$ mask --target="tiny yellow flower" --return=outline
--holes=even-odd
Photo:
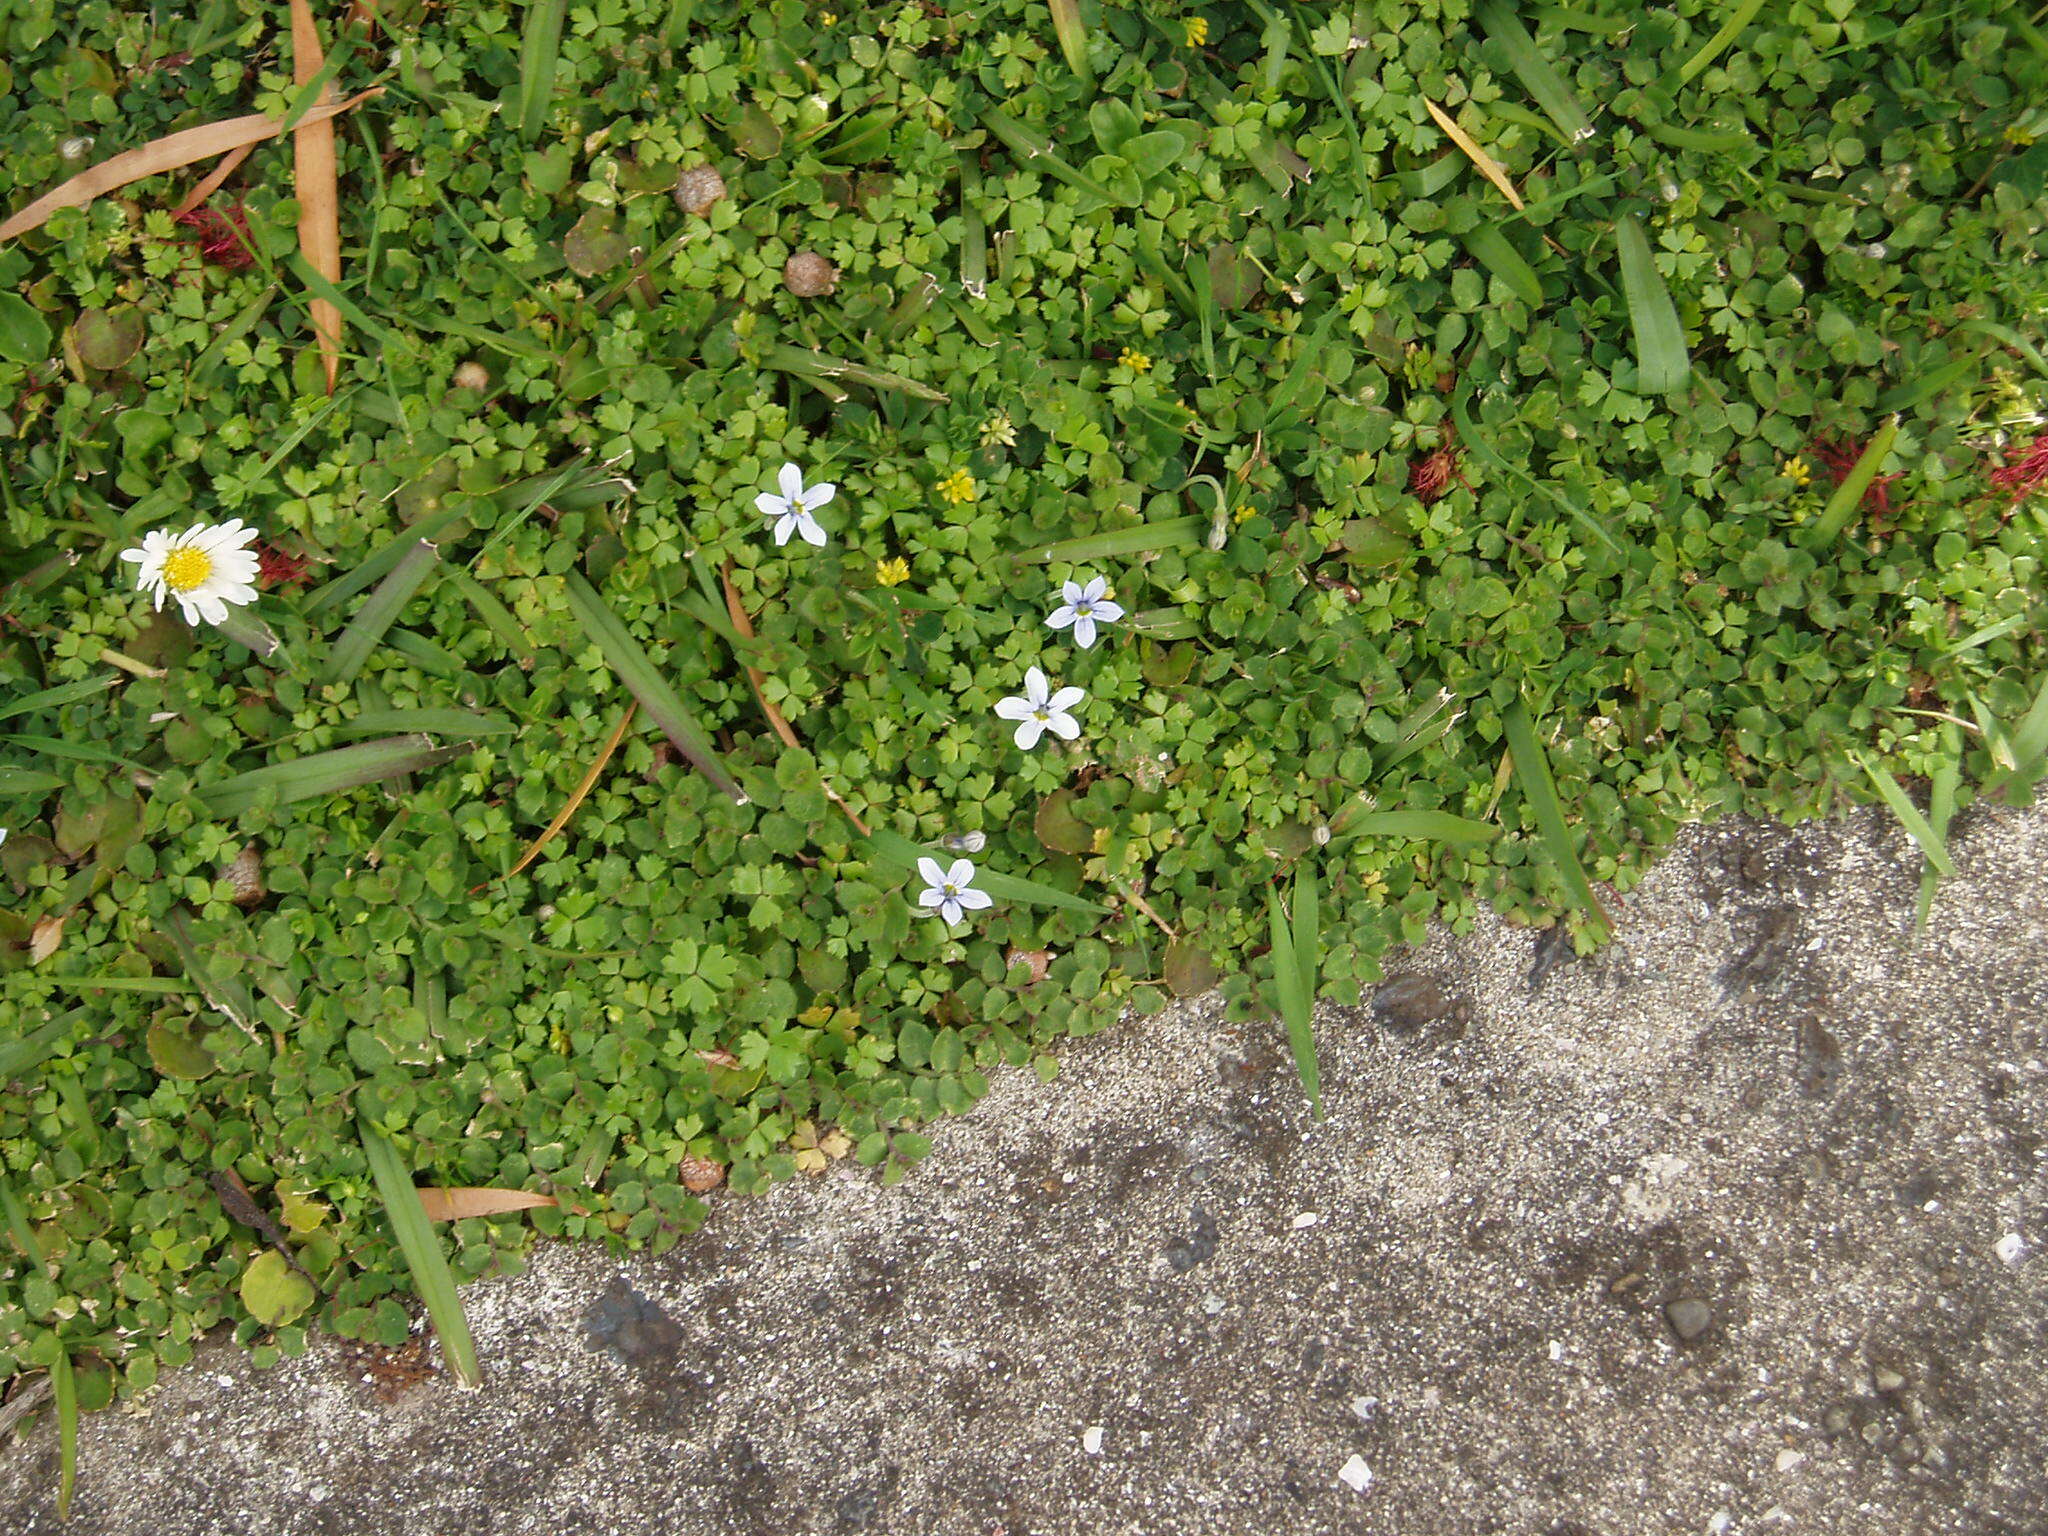
[[[1208,23],[1206,17],[1194,16],[1185,19],[1185,45],[1190,48],[1199,47],[1206,43],[1209,33]]]
[[[892,587],[907,582],[910,577],[910,571],[906,560],[900,557],[877,560],[875,571],[875,579],[878,584],[885,587]]]
[[[1136,373],[1148,372],[1153,362],[1146,354],[1125,346],[1118,358],[1118,363]]]
[[[955,505],[975,501],[978,496],[978,488],[972,476],[966,470],[956,470],[940,482],[938,489],[942,497],[950,504]]]
[[[1795,456],[1781,464],[1781,473],[1796,485],[1805,486],[1811,482],[1811,470],[1802,457]]]
[[[980,429],[980,442],[983,447],[999,446],[1013,446],[1016,440],[1014,424],[1006,412],[997,411],[986,420]]]
[[[825,11],[819,14],[819,21],[821,25],[828,27],[835,25],[838,18],[835,12]]]

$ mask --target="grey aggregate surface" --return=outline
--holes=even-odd
[[[464,1292],[489,1380],[470,1394],[323,1340],[305,1359],[258,1372],[232,1347],[210,1348],[139,1403],[87,1419],[73,1520],[51,1513],[56,1451],[48,1422],[0,1451],[0,1531],[108,1536],[918,1533],[924,1536],[1636,1533],[2022,1536],[2048,1527],[2048,812],[1966,815],[1930,934],[1912,932],[1917,853],[1878,815],[1789,829],[1736,822],[1697,830],[1624,902],[1619,944],[1581,961],[1491,919],[1395,959],[1374,1005],[1318,1013],[1328,1122],[1310,1123],[1274,1024],[1229,1025],[1205,1002],[1069,1045],[1056,1085],[1007,1074],[898,1189],[846,1165],[750,1199],[719,1199],[705,1230],[659,1260],[549,1247],[527,1273]]]

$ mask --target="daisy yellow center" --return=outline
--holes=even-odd
[[[173,550],[166,556],[163,567],[163,580],[170,590],[181,593],[190,591],[205,584],[213,573],[214,563],[211,555],[204,550],[189,546],[181,546]]]

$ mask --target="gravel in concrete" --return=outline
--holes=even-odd
[[[1310,1124],[1274,1025],[1230,1026],[1201,1004],[1072,1045],[1056,1086],[1008,1075],[899,1189],[849,1167],[719,1207],[702,1233],[659,1261],[549,1248],[527,1274],[466,1292],[489,1384],[461,1394],[411,1355],[324,1344],[265,1373],[215,1348],[139,1404],[88,1420],[75,1518],[62,1528],[49,1510],[56,1448],[47,1422],[0,1456],[0,1530],[111,1536],[901,1533],[905,1536],[1288,1536],[1292,1534],[2016,1536],[2048,1529],[2048,813],[1967,816],[1930,935],[1911,931],[1918,859],[1898,829],[1873,815],[1792,830],[1737,823],[1698,831],[1626,903],[1620,943],[1587,961],[1491,920],[1404,957],[1375,1002],[1318,1016],[1329,1121]]]

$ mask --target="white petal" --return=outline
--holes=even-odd
[[[986,909],[992,905],[992,898],[984,891],[969,888],[961,890],[958,898],[960,905],[970,910]]]
[[[1090,580],[1087,584],[1084,595],[1086,600],[1092,603],[1101,601],[1109,588],[1106,579],[1098,576]]]
[[[1072,716],[1064,713],[1053,713],[1047,722],[1047,728],[1064,740],[1074,740],[1080,733],[1080,727]]]
[[[822,507],[832,501],[836,493],[835,483],[826,482],[807,488],[799,499],[805,508],[814,510]]]
[[[1105,623],[1122,620],[1126,615],[1126,610],[1120,605],[1110,600],[1099,600],[1094,606],[1094,616],[1098,622]]]
[[[936,887],[923,890],[919,893],[918,900],[921,905],[927,907],[936,907],[947,899],[942,890]]]
[[[970,861],[963,858],[955,861],[946,875],[945,881],[963,890],[972,884],[975,874],[975,865]]]
[[[823,547],[827,542],[827,536],[821,525],[806,511],[799,511],[796,515],[796,521],[799,532],[806,541],[814,546]]]
[[[788,499],[766,492],[758,494],[755,499],[757,509],[762,515],[773,518],[786,515],[792,510]]]
[[[1087,595],[1085,587],[1081,583],[1069,580],[1062,583],[1062,595],[1065,602],[1070,605],[1078,604],[1085,600]]]
[[[122,551],[119,556],[121,560],[133,563],[141,563],[149,557],[146,548],[139,547]]]
[[[792,463],[785,463],[778,473],[778,485],[783,496],[793,502],[800,501],[804,492],[803,478],[800,468]]]
[[[786,545],[791,536],[796,531],[798,520],[796,513],[782,515],[776,522],[773,529],[774,542],[779,546]]]
[[[950,926],[960,922],[962,917],[961,903],[957,897],[947,897],[939,909],[946,923]]]
[[[920,857],[917,862],[918,877],[930,886],[937,887],[943,884],[946,878],[946,870],[936,859],[929,857]]]
[[[218,596],[228,603],[240,606],[245,606],[257,600],[259,593],[253,586],[244,584],[231,586],[222,586],[217,589]]]
[[[1060,690],[1047,701],[1046,706],[1050,712],[1059,713],[1070,711],[1087,697],[1083,688],[1069,686]]]
[[[1045,722],[1034,717],[1021,720],[1014,734],[1015,744],[1021,749],[1028,751],[1036,745],[1045,728]]]
[[[1032,701],[1022,697],[1010,696],[997,701],[993,709],[998,717],[1007,720],[1025,720],[1033,713],[1035,707]]]
[[[1074,637],[1079,647],[1085,649],[1093,647],[1096,636],[1096,623],[1093,615],[1081,615],[1076,620],[1074,626]]]
[[[1042,704],[1048,697],[1048,681],[1043,671],[1034,666],[1028,669],[1025,678],[1025,697],[1035,704]]]
[[[1075,607],[1069,604],[1056,609],[1046,620],[1047,625],[1056,629],[1062,629],[1074,623],[1078,616]]]

